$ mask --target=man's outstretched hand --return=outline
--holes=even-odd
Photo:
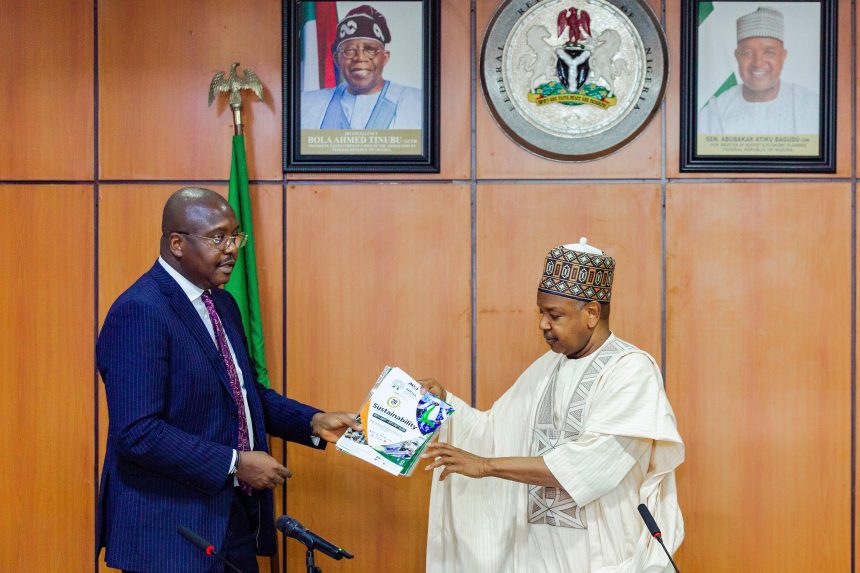
[[[444,468],[439,477],[440,481],[444,480],[449,474],[456,473],[472,478],[482,478],[489,475],[489,462],[487,458],[480,457],[446,443],[434,442],[427,446],[420,458],[432,460],[425,468],[425,470],[432,470],[438,467]]]
[[[436,379],[432,378],[425,378],[417,381],[422,385],[422,391],[428,391],[440,398],[444,401],[447,400],[447,392]]]
[[[312,434],[321,438],[329,442],[334,442],[342,436],[348,428],[358,431],[362,431],[362,426],[357,422],[355,413],[341,412],[318,412],[313,417],[311,422],[312,430]]]

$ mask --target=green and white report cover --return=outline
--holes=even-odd
[[[360,458],[394,475],[411,475],[425,447],[433,438],[442,425],[454,412],[453,407],[433,394],[421,391],[421,385],[400,368],[386,366],[377,380],[359,412],[358,419],[363,427],[363,431],[348,430],[336,443],[337,449]]]

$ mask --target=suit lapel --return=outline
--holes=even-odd
[[[179,319],[188,329],[191,333],[206,357],[208,358],[218,374],[220,380],[229,392],[229,380],[222,358],[198,313],[189,299],[173,278],[161,267],[160,263],[156,262],[150,273],[162,291],[167,297],[171,306]]]

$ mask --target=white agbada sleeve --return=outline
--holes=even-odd
[[[438,482],[440,468],[435,471],[430,500],[426,571],[432,573],[467,571],[500,573],[516,571],[517,552],[526,547],[527,525],[524,512],[525,484],[495,478],[473,479],[458,475],[449,475],[444,482]],[[528,456],[531,422],[534,416],[533,404],[547,381],[550,366],[558,355],[549,351],[532,364],[488,411],[479,411],[449,392],[448,399],[456,411],[440,432],[439,440],[484,457]]]
[[[651,446],[651,440],[585,432],[577,442],[564,444],[554,449],[544,456],[544,461],[553,475],[579,506],[583,507],[615,489],[643,455],[647,453]]]
[[[663,551],[644,526],[636,508],[641,503],[645,503],[661,527],[666,548],[672,553],[680,546],[684,535],[683,521],[677,501],[674,471],[684,458],[684,446],[677,429],[674,414],[665,393],[659,367],[647,353],[635,350],[620,356],[605,367],[586,406],[586,433],[619,436],[647,440],[651,445],[617,487],[584,506],[587,514],[591,553],[592,571],[602,573],[655,573],[673,570]]]

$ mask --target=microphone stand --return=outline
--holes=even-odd
[[[670,562],[676,573],[680,573],[674,561],[673,560],[671,555],[668,551],[662,539],[662,535],[655,536],[655,537],[663,549]]]
[[[306,563],[307,573],[322,573],[322,569],[315,565],[315,558],[314,547],[312,543],[311,545],[307,547],[306,554]]]

